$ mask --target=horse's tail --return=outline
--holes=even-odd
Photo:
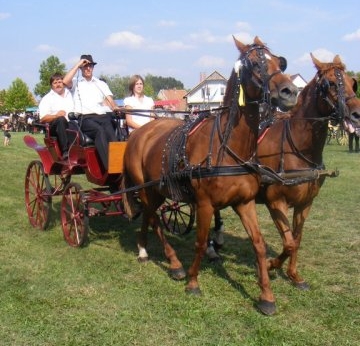
[[[125,213],[126,213],[130,220],[131,219],[137,214],[135,199],[134,195],[134,191],[128,191],[126,192],[126,189],[133,187],[134,185],[130,177],[126,171],[126,169],[124,166],[124,170],[122,174],[121,186],[121,190],[124,190],[125,192],[122,193],[122,199]]]

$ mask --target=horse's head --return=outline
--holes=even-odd
[[[286,111],[292,108],[296,104],[297,100],[298,89],[292,82],[289,76],[282,73],[286,70],[287,63],[285,58],[274,55],[270,51],[258,37],[255,37],[254,42],[248,45],[242,43],[234,37],[235,44],[240,52],[240,59],[236,62],[234,71],[240,80],[245,96],[245,102],[257,102],[271,106],[279,107],[282,111]]]
[[[334,125],[344,120],[350,121],[354,127],[360,127],[360,99],[356,97],[357,83],[355,79],[346,74],[345,70],[345,66],[338,55],[336,55],[331,63],[327,63],[321,62],[310,53],[313,62],[317,71],[316,80],[317,86],[316,91],[318,96],[318,108],[325,113],[329,113],[329,107],[331,112],[331,120]]]

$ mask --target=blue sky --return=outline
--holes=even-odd
[[[337,1],[323,0],[190,0],[177,1],[153,0],[133,1],[105,0],[93,1],[76,0],[72,1],[32,0],[0,0],[0,89],[7,89],[16,78],[21,78],[32,91],[39,78],[40,64],[53,54],[69,68],[78,60],[81,54],[91,54],[98,64],[93,73],[98,76],[102,74],[126,76],[134,74],[174,77],[184,83],[185,88],[191,88],[198,84],[201,72],[208,75],[217,70],[227,79],[239,54],[232,40],[232,34],[245,43],[251,42],[257,34],[274,53],[286,57],[288,61],[287,73],[293,74],[300,73],[308,82],[316,73],[310,59],[310,52],[323,61],[331,61],[335,54],[339,54],[349,71],[360,72],[360,0]]]

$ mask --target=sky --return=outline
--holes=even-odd
[[[182,82],[187,90],[199,84],[201,74],[209,75],[215,71],[228,78],[239,54],[233,40],[233,36],[244,43],[251,43],[256,35],[267,45],[274,54],[284,56],[288,62],[287,74],[300,74],[307,82],[313,78],[316,71],[310,59],[310,51],[321,61],[331,61],[338,53],[349,71],[360,72],[360,0],[297,0],[184,0],[180,1],[158,0],[125,1],[121,0],[72,0],[55,1],[51,0],[0,0],[0,90],[8,89],[16,78],[23,80],[32,92],[39,79],[40,65],[50,56],[55,56],[70,69],[79,59],[81,54],[91,54],[97,63],[94,72],[95,76],[104,75],[126,77],[134,74],[172,77]]]

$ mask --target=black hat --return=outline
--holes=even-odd
[[[98,63],[94,62],[92,56],[90,55],[83,54],[82,56],[81,54],[80,60],[83,59],[85,59],[89,61],[91,63],[89,64],[95,65]]]

